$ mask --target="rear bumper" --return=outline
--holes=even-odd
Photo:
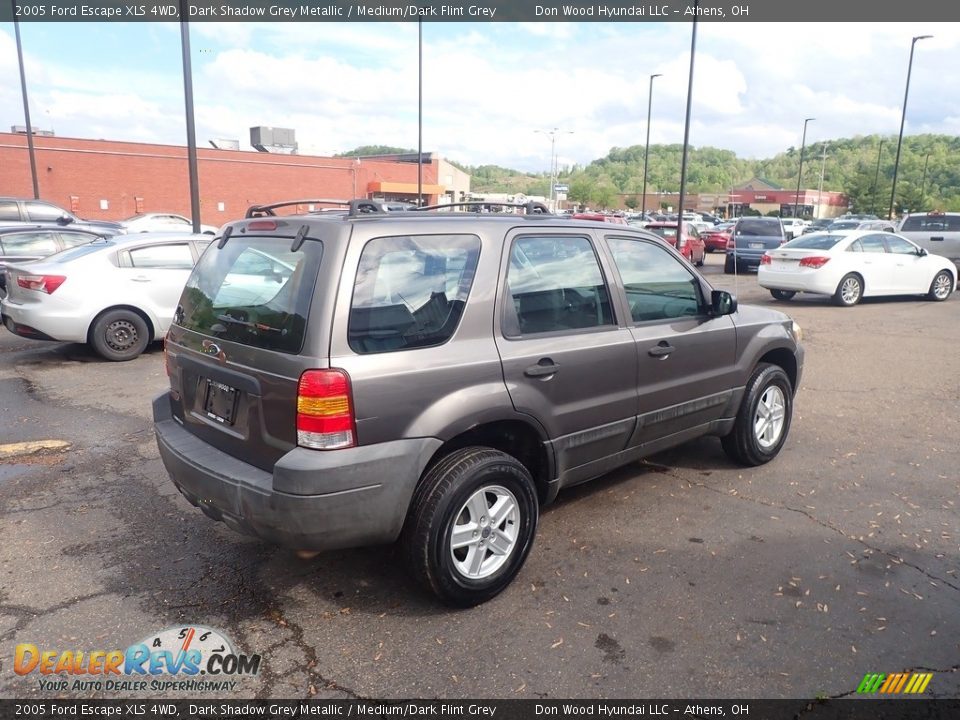
[[[316,451],[297,448],[282,456],[271,474],[223,452],[192,435],[173,417],[169,396],[166,392],[153,401],[155,432],[161,458],[172,480],[185,498],[213,519],[222,521],[231,529],[281,545],[304,550],[324,550],[382,544],[394,541],[400,533],[417,480],[441,441],[434,438],[418,438],[334,451]],[[297,489],[296,493],[276,491],[275,486]]]
[[[53,303],[38,303],[22,304],[13,300],[8,295],[0,303],[0,309],[4,322],[11,331],[21,336],[36,339],[56,340],[62,342],[86,342],[90,320],[86,313],[78,313],[76,308],[64,309]],[[11,328],[8,321],[12,321],[16,326],[22,326],[30,332],[20,332]]]
[[[778,272],[767,270],[765,266],[760,268],[758,275],[758,284],[764,288],[828,295],[833,295],[837,288],[838,281],[833,278],[825,272],[820,271],[798,272]]]

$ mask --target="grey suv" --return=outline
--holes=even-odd
[[[728,242],[724,268],[725,274],[732,274],[744,269],[758,269],[762,258],[767,250],[778,248],[787,241],[780,217],[740,217],[731,232],[731,237]]]
[[[739,307],[730,293],[714,290],[692,266],[657,236],[626,226],[565,219],[529,204],[526,214],[420,211],[388,213],[356,201],[342,214],[272,216],[276,206],[251,209],[246,219],[228,224],[200,259],[183,293],[164,347],[171,389],[154,400],[155,429],[161,457],[180,492],[207,515],[234,529],[300,550],[317,551],[400,541],[414,575],[445,602],[463,607],[483,602],[500,592],[519,571],[532,545],[540,509],[563,489],[704,434],[719,436],[729,457],[749,466],[775,458],[787,438],[803,359],[798,327],[786,315],[768,309]]]

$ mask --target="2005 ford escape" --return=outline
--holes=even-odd
[[[726,454],[748,466],[775,458],[787,438],[803,357],[797,325],[780,312],[745,306],[716,289],[661,239],[635,228],[555,217],[530,204],[526,214],[423,211],[388,212],[370,203],[354,200],[347,210],[306,215],[275,215],[276,206],[255,207],[208,248],[189,279],[165,343],[171,388],[153,402],[159,452],[175,484],[189,501],[233,529],[300,550],[326,550],[400,541],[413,573],[446,603],[471,606],[495,596],[517,575],[532,546],[540,509],[562,489],[701,435],[720,436]]]

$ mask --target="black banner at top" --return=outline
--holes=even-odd
[[[215,0],[208,2],[147,2],[107,0],[14,0],[0,3],[0,21],[39,22],[167,22],[185,20],[193,22],[413,22],[688,22],[694,19],[710,22],[944,22],[960,20],[960,3],[941,0],[913,0],[906,2],[895,0],[804,0],[797,2],[773,0],[701,0],[697,2],[626,2],[613,0],[557,2],[548,0],[485,0],[436,2],[391,0],[348,2],[341,0]]]

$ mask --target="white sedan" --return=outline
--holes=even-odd
[[[90,343],[98,354],[110,361],[130,360],[141,354],[150,342],[163,338],[171,322],[185,284],[199,256],[213,238],[207,235],[156,233],[114,236],[62,251],[36,262],[8,265],[6,269],[7,296],[0,302],[0,315],[6,328],[21,337],[64,342]]]
[[[128,233],[159,232],[169,232],[188,233],[192,232],[192,221],[184,216],[170,213],[145,213],[136,215],[120,222]],[[216,226],[200,224],[200,233],[215,235],[218,229]]]
[[[956,288],[957,268],[949,259],[931,254],[899,235],[871,230],[808,234],[769,251],[762,257],[758,272],[759,285],[770,290],[776,300],[790,300],[798,291],[831,296],[837,305],[854,306],[862,297],[898,295],[925,295],[933,301],[945,301]]]

